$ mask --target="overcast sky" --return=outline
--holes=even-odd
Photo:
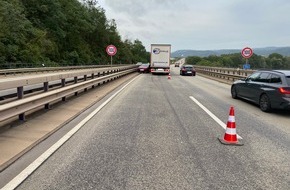
[[[275,46],[290,46],[290,0],[98,0],[99,4],[105,11],[108,19],[115,19],[119,32],[123,39],[129,39],[132,41],[136,39],[140,40],[148,51],[151,43],[167,43],[172,45],[172,51],[188,49],[195,50],[237,49],[242,49],[247,46],[253,48]]]

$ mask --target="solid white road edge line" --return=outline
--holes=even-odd
[[[197,100],[193,97],[191,96],[188,97],[193,101],[201,108],[213,119],[222,127],[226,130],[226,126],[228,126],[224,123],[216,116],[211,112]],[[240,139],[242,139],[242,137],[237,134],[237,138]]]
[[[45,161],[59,148],[70,138],[86,123],[96,114],[107,104],[123,90],[132,82],[136,79],[136,77],[130,81],[124,86],[104,102],[95,110],[66,134],[59,140],[40,156],[28,166],[14,178],[1,189],[2,190],[12,190],[19,186],[25,179],[29,176]]]

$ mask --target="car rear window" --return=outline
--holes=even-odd
[[[271,77],[270,82],[273,83],[281,83],[282,81],[280,76],[278,75],[272,74]]]
[[[290,85],[290,76],[286,76],[285,79],[286,77],[286,81],[288,85],[289,87]]]

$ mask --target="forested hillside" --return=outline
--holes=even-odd
[[[243,48],[239,49],[230,49],[210,50],[179,50],[172,53],[172,57],[184,57],[193,56],[206,57],[214,55],[218,56],[227,54],[231,54],[240,53],[242,49]],[[264,56],[266,57],[274,53],[281,54],[281,55],[289,57],[290,55],[290,47],[267,47],[263,48],[252,48],[254,53],[258,55]]]
[[[116,24],[114,20],[108,20],[103,9],[99,6],[95,0],[0,0],[0,68],[6,68],[12,65],[19,67],[24,66],[30,66],[37,67],[44,63],[49,66],[83,65],[94,64],[108,64],[110,59],[105,50],[108,44],[113,44],[118,48],[118,52],[113,59],[113,64],[132,64],[140,61],[145,62],[149,62],[149,54],[146,50],[141,41],[137,39],[133,41],[127,40],[122,40],[118,32]]]
[[[241,68],[241,70],[246,62],[246,59],[242,57],[240,53],[235,53],[233,54],[226,54],[218,56],[214,55],[213,55],[206,57],[192,56],[188,56],[186,59],[186,64],[198,65],[214,67],[220,67],[237,68]],[[253,56],[248,59],[248,63],[250,64],[250,68],[253,69],[290,69],[290,57],[285,57],[280,54],[276,53],[272,53],[268,57],[260,56],[262,55],[253,54]]]

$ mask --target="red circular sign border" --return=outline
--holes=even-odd
[[[253,51],[252,48],[248,47],[246,47],[242,49],[241,54],[244,58],[249,58],[253,55]],[[250,50],[251,52],[249,56],[244,55],[243,52],[246,50]]]
[[[117,52],[117,48],[113,45],[108,45],[106,49],[107,54],[111,56],[114,56]],[[114,48],[115,51],[112,53],[108,51],[109,49],[110,48]]]

